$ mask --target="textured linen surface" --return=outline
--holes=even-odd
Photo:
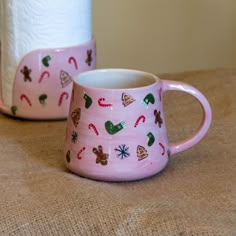
[[[172,157],[166,169],[159,174],[144,180],[125,183],[111,183],[95,181],[79,177],[71,173],[63,165],[63,150],[66,121],[27,121],[8,117],[0,113],[0,235],[102,235],[157,235],[190,236],[236,235],[236,101],[236,70],[215,70],[161,75],[162,79],[178,80],[186,82],[194,86],[204,93],[211,104],[213,111],[213,121],[207,136],[193,148]],[[202,116],[201,106],[191,96],[178,92],[169,92],[164,95],[165,115],[168,128],[169,140],[173,142],[182,140],[196,131]]]

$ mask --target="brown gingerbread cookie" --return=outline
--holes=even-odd
[[[161,128],[161,126],[163,123],[163,119],[161,118],[161,114],[160,110],[159,112],[156,110],[154,110],[155,122],[156,125],[158,123],[159,124],[159,128]]]
[[[26,82],[27,81],[31,82],[32,80],[30,76],[31,70],[32,69],[30,69],[26,66],[24,66],[22,70],[21,68],[21,72],[24,76],[24,81]]]
[[[81,108],[79,108],[75,109],[71,114],[71,117],[72,121],[76,128],[78,124],[80,119],[81,113]]]
[[[103,152],[103,148],[100,144],[98,147],[99,148],[95,148],[94,146],[93,151],[93,153],[97,156],[96,161],[97,164],[106,165],[108,164],[108,160],[109,154]]]
[[[92,55],[92,50],[87,50],[87,57],[86,62],[90,67],[91,65],[93,60]]]

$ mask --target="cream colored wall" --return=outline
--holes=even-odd
[[[160,73],[185,71],[224,67],[236,67],[236,0],[93,0],[93,28],[94,36],[97,41],[97,64],[99,68],[104,67],[121,67],[139,69]]]

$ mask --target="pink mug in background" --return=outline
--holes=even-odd
[[[12,101],[10,105],[5,103],[2,94],[2,82],[4,78],[0,78],[0,111],[11,116],[21,118],[33,120],[51,120],[66,119],[68,115],[70,101],[72,88],[72,78],[80,73],[91,70],[96,69],[96,46],[95,39],[91,39],[85,43],[75,46],[60,48],[35,50],[29,53],[22,58],[17,67],[15,74],[11,97],[12,97]]]
[[[109,181],[127,181],[136,180],[148,177],[158,173],[167,165],[170,156],[190,148],[201,140],[207,132],[211,122],[212,116],[210,105],[204,95],[195,88],[187,84],[181,82],[160,80],[157,76],[146,72],[126,69],[102,69],[85,72],[77,76],[73,82],[73,88],[69,114],[67,124],[65,149],[64,150],[64,158],[67,168],[78,175],[98,180]],[[196,133],[188,139],[176,144],[172,144],[168,143],[166,125],[164,115],[162,98],[164,93],[170,90],[176,90],[185,92],[190,94],[198,100],[202,106],[204,115],[201,125]]]

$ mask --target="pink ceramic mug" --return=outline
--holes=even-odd
[[[95,40],[93,39],[83,44],[64,48],[40,49],[33,51],[24,56],[17,67],[13,84],[10,95],[12,101],[8,105],[4,99],[2,82],[5,78],[0,76],[0,112],[16,117],[35,120],[50,120],[65,119],[68,115],[72,86],[72,78],[80,73],[91,70],[96,69],[96,47]]]
[[[73,89],[67,126],[66,135],[66,141],[64,153],[64,158],[66,166],[73,172],[81,176],[99,180],[112,181],[127,181],[141,179],[155,174],[161,171],[166,165],[170,156],[187,149],[199,142],[206,133],[210,125],[212,116],[210,105],[202,93],[193,87],[182,82],[168,81],[161,80],[156,76],[152,74],[140,71],[121,69],[104,69],[81,73],[73,82]],[[169,90],[178,90],[191,94],[199,101],[202,106],[204,113],[203,119],[198,131],[192,137],[177,144],[168,144],[166,125],[164,117],[162,98],[163,94]]]

